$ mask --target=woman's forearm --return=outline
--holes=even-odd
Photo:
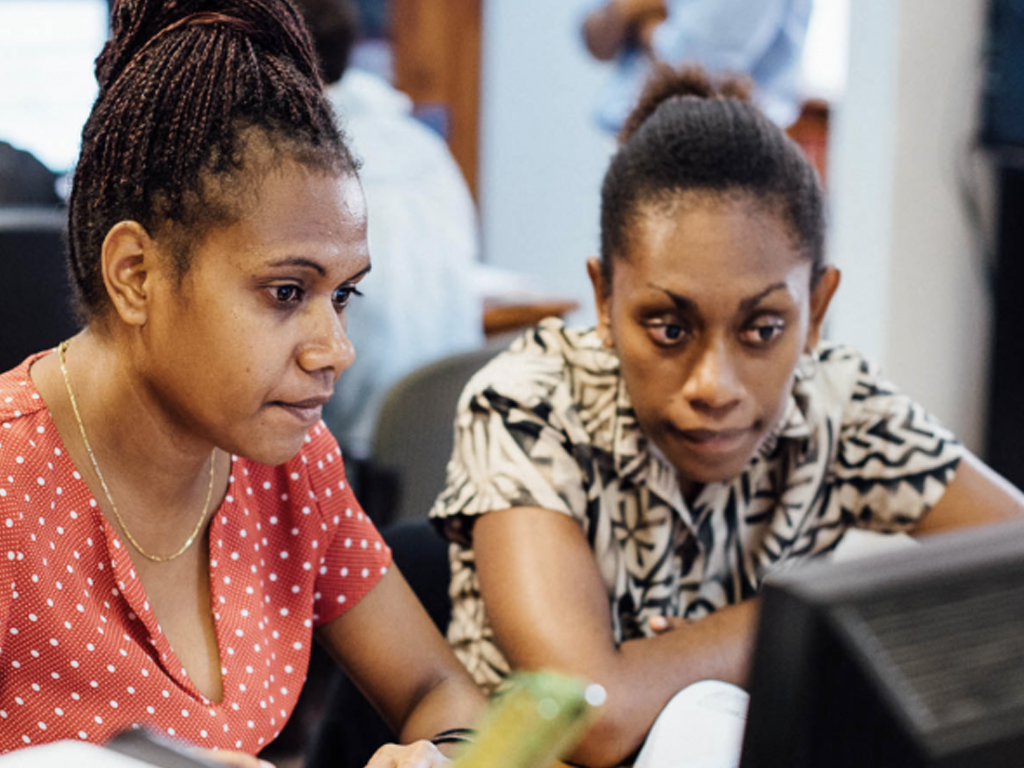
[[[583,25],[584,40],[590,53],[599,60],[605,61],[613,59],[620,51],[628,39],[636,33],[636,27],[640,21],[655,16],[663,18],[665,10],[663,0],[612,0],[589,14],[585,19]]]
[[[459,731],[473,728],[484,708],[485,700],[483,695],[464,673],[446,676],[431,687],[415,705],[402,725],[399,737],[401,742],[408,743],[421,739],[431,740],[439,734],[449,731]],[[459,747],[459,740],[453,736],[450,740],[439,740],[438,748],[450,757]]]
[[[643,743],[652,724],[666,704],[678,691],[699,680],[716,679],[744,686],[748,677],[758,615],[758,600],[753,600],[715,612],[698,622],[682,622],[654,637],[624,642],[601,669],[595,669],[592,677],[607,688],[608,697],[601,716],[571,756],[569,760],[594,768],[618,765],[636,751]]]

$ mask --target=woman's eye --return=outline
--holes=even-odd
[[[757,345],[764,345],[774,341],[777,337],[781,335],[785,327],[783,321],[777,320],[765,320],[759,321],[742,332],[743,341]]]
[[[282,303],[294,303],[301,299],[302,289],[294,285],[279,285],[271,288],[275,301]]]
[[[687,331],[682,325],[673,323],[653,323],[647,326],[649,336],[658,344],[664,346],[669,346],[677,344],[683,341],[687,338]]]
[[[333,296],[333,301],[337,309],[344,309],[349,303],[352,296],[360,296],[364,295],[358,289],[353,286],[343,286],[335,289]]]

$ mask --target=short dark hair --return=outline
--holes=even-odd
[[[629,234],[643,205],[673,203],[682,194],[731,196],[744,195],[782,216],[806,257],[812,261],[812,281],[816,282],[824,264],[824,206],[822,189],[816,171],[797,144],[750,102],[749,82],[727,77],[715,83],[703,69],[692,67],[676,70],[662,64],[655,69],[638,104],[621,131],[620,146],[603,180],[601,219],[601,257],[606,290],[611,290],[613,259],[626,257]]]
[[[81,315],[87,322],[110,306],[101,271],[102,242],[112,226],[122,220],[136,220],[152,233],[172,233],[174,264],[181,278],[189,269],[193,242],[212,226],[233,221],[242,203],[231,195],[245,189],[246,150],[254,138],[264,138],[276,157],[287,157],[309,167],[339,174],[356,172],[356,165],[323,95],[312,43],[300,14],[288,0],[116,0],[111,14],[111,36],[95,63],[100,92],[83,131],[81,155],[74,175],[69,214],[69,268]]]
[[[360,36],[359,9],[352,0],[293,0],[302,13],[309,28],[321,64],[321,73],[325,83],[330,84],[340,80],[348,66],[351,51]]]

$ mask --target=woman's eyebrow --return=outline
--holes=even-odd
[[[696,311],[697,305],[694,300],[676,293],[652,283],[648,283],[648,287],[665,294],[676,306],[680,311],[689,312]]]
[[[367,266],[360,270],[356,273],[346,280],[346,282],[354,281],[360,279],[370,272],[373,266],[367,263]]]
[[[321,277],[325,277],[327,273],[325,267],[314,260],[303,257],[287,257],[287,258],[276,260],[267,264],[269,268],[286,267],[297,267],[311,269],[317,272]],[[369,264],[347,279],[346,282],[359,279],[366,275],[372,269]]]
[[[779,282],[771,285],[754,295],[743,299],[739,303],[740,312],[748,312],[767,296],[778,290],[785,290],[788,285],[784,282]],[[690,298],[676,293],[652,283],[648,283],[649,287],[665,294],[676,306],[680,311],[697,311],[697,302]]]
[[[311,259],[303,257],[288,257],[277,260],[268,263],[267,266],[272,268],[281,267],[296,267],[312,269],[322,276],[326,276],[326,269],[319,263]]]
[[[779,290],[784,290],[789,286],[784,282],[779,282],[769,286],[755,295],[741,300],[739,304],[739,308],[741,312],[747,312],[753,309],[759,302],[772,293]]]

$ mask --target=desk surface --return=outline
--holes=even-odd
[[[508,303],[495,301],[485,303],[483,319],[485,336],[492,337],[528,328],[546,317],[555,316],[561,317],[579,308],[578,303],[571,299],[551,299],[518,303],[512,302]]]

